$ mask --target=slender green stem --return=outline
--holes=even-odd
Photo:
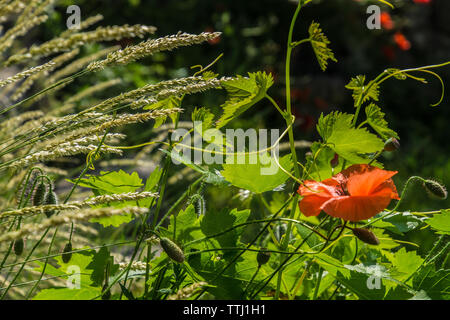
[[[303,4],[303,1],[299,1],[295,12],[291,21],[287,43],[287,49],[285,65],[286,98],[286,110],[285,117],[286,123],[289,129],[288,132],[290,146],[295,175],[296,177],[300,177],[300,171],[297,159],[294,136],[292,126],[293,116],[292,118],[291,96],[290,79],[291,57],[293,48],[292,43],[294,29],[298,16]],[[287,230],[281,246],[281,250],[285,250],[287,248],[290,238],[292,226],[292,223],[288,223]],[[278,276],[276,292],[275,291],[274,299],[278,301],[281,287],[282,273],[282,269],[280,269]],[[298,199],[298,195],[295,195],[292,200],[292,206],[290,214],[291,219],[294,217]],[[305,1],[304,4],[308,3],[310,1]],[[280,259],[280,265],[282,262]]]
[[[65,78],[50,86],[27,98],[15,104],[0,111],[0,115],[1,115],[21,105],[50,90],[51,90],[56,87],[65,83],[70,82],[79,77],[89,72],[88,70],[83,70],[69,77]]]
[[[318,273],[318,279],[317,277],[316,285],[314,290],[313,297],[312,299],[315,300],[317,299],[317,297],[320,285],[323,275],[323,271],[324,271],[322,267],[319,267],[320,269]]]
[[[285,117],[285,113],[276,102],[273,98],[266,94],[266,97],[273,105],[283,117]]]
[[[247,292],[260,270],[261,266],[259,263],[258,266],[251,278],[249,282],[247,284],[244,290],[244,296],[246,296]]]

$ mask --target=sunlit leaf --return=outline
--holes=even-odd
[[[353,98],[356,107],[359,103],[361,104],[370,99],[378,101],[379,93],[379,88],[378,84],[372,81],[366,84],[365,83],[365,75],[359,75],[354,78],[352,78],[350,82],[345,86],[348,89],[353,91]]]
[[[264,98],[267,91],[273,84],[273,78],[271,74],[267,74],[264,72],[259,72],[255,73],[249,73],[249,77],[236,76],[237,78],[223,83],[223,87],[227,90],[229,96],[226,102],[221,106],[224,111],[222,115],[216,124],[217,128],[220,128],[224,126],[233,119],[237,117],[247,110],[259,101]]]
[[[255,193],[260,193],[272,190],[282,184],[288,179],[288,175],[279,168],[275,159],[267,154],[264,154],[253,157],[249,155],[244,156],[228,157],[221,173],[225,179],[233,185],[237,187],[249,190]],[[290,155],[287,155],[279,159],[279,164],[289,173],[293,165],[290,159]],[[251,163],[254,159],[256,163]]]
[[[399,138],[396,132],[388,128],[388,124],[384,117],[385,115],[377,105],[370,103],[365,109],[368,124],[381,136],[385,139],[392,137]]]
[[[326,70],[328,64],[328,60],[333,60],[331,61],[338,62],[334,55],[332,51],[328,46],[330,42],[321,29],[319,23],[312,22],[309,28],[310,41],[318,62],[321,69],[324,71]]]

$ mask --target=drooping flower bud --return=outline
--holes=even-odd
[[[183,263],[185,259],[184,253],[183,253],[182,249],[171,240],[167,238],[161,236],[160,240],[160,244],[162,248],[166,253],[169,257],[171,259],[179,263]]]
[[[386,151],[391,152],[396,150],[400,148],[400,144],[398,140],[395,138],[390,138],[388,139],[387,139],[384,145],[384,151]]]
[[[24,247],[24,240],[21,238],[14,241],[13,250],[14,248],[14,253],[18,256],[19,256],[23,253]]]
[[[34,206],[38,206],[43,204],[44,198],[46,191],[46,187],[45,183],[41,180],[37,185],[34,191],[32,199],[32,205]]]
[[[432,180],[426,180],[423,184],[424,187],[431,196],[444,200],[447,198],[448,193],[445,187],[436,181]]]
[[[354,235],[359,239],[364,242],[368,244],[375,245],[379,245],[380,241],[379,240],[376,236],[371,230],[363,228],[353,228],[352,230]]]
[[[64,263],[68,263],[71,259],[72,255],[72,243],[70,242],[68,242],[65,246],[63,250],[62,257],[62,259]]]
[[[263,251],[259,251],[257,255],[257,261],[259,266],[261,266],[265,264],[270,260],[270,256],[271,256],[270,252]],[[262,250],[265,250],[265,248],[262,248]]]
[[[339,157],[337,153],[336,152],[333,158],[330,162],[331,167],[334,168],[339,164]]]
[[[50,205],[58,204],[57,203],[58,201],[56,193],[51,189],[50,189],[45,193],[44,197],[43,204]],[[47,210],[46,209],[45,214],[48,218],[52,216],[55,212],[55,210]]]

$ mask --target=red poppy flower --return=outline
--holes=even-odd
[[[387,30],[390,30],[394,28],[394,23],[389,13],[387,12],[382,12],[380,16],[380,21],[383,28]]]
[[[311,180],[307,180],[299,188],[297,192],[304,197],[299,203],[300,211],[307,216],[317,216],[322,210],[331,216],[341,218],[347,221],[357,221],[369,219],[386,208],[392,199],[400,200],[396,188],[391,178],[398,171],[388,171],[364,164],[360,164],[351,166],[331,178],[319,182]]]
[[[432,0],[414,0],[415,3],[420,4],[430,4]]]
[[[411,48],[411,44],[409,40],[400,32],[396,32],[394,35],[394,40],[399,47],[400,49],[405,51],[410,49]]]

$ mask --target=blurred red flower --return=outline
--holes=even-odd
[[[297,192],[304,198],[299,202],[300,211],[306,216],[317,216],[322,210],[330,216],[341,218],[347,221],[357,221],[369,219],[386,208],[392,199],[400,200],[396,188],[391,178],[398,171],[387,171],[365,164],[360,164],[351,166],[331,178],[319,182],[311,180],[306,181],[299,188]]]
[[[387,46],[383,46],[382,49],[383,54],[386,58],[387,59],[391,61],[394,59],[395,59],[395,48],[391,45],[385,45]]]
[[[429,4],[433,1],[431,0],[414,0],[414,3],[419,4]]]
[[[208,43],[212,45],[216,45],[216,44],[220,43],[221,39],[220,35],[219,37],[213,38],[215,39],[208,40]],[[203,31],[208,32],[215,32],[214,28],[210,27],[208,27]]]
[[[384,29],[389,30],[393,29],[394,27],[394,23],[392,19],[390,14],[387,12],[382,12],[380,18],[381,25]]]
[[[409,40],[400,32],[396,32],[394,35],[394,40],[400,49],[405,51],[410,49],[411,48],[411,44]]]

